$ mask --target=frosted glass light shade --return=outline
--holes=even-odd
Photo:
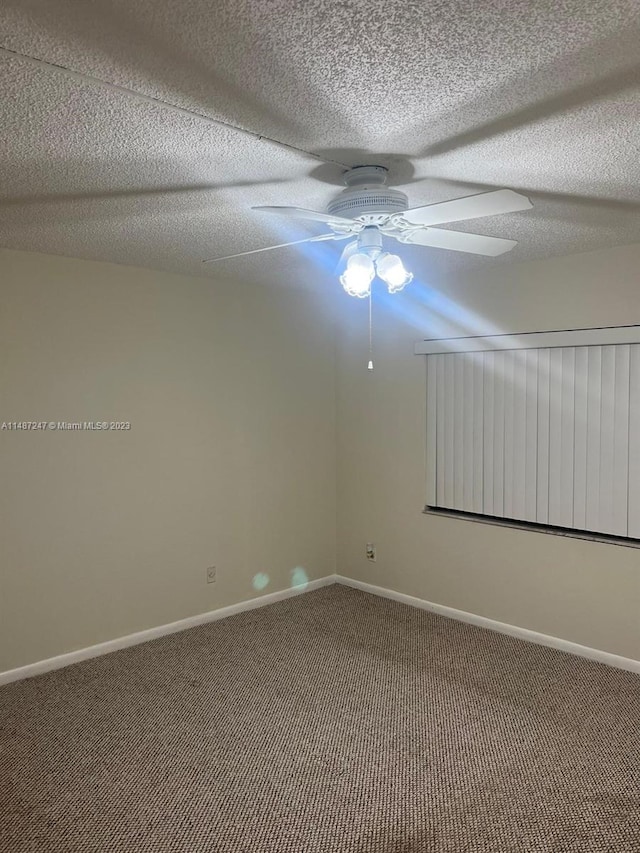
[[[369,295],[371,283],[375,275],[375,267],[371,258],[362,253],[358,252],[349,258],[345,271],[340,277],[340,281],[343,287],[348,294],[359,298],[364,298]]]
[[[404,266],[401,259],[396,255],[385,253],[378,260],[376,266],[378,275],[387,285],[390,293],[394,293],[403,289],[413,278],[413,274],[407,271]]]

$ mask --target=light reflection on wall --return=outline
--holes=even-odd
[[[263,572],[259,572],[254,576],[253,581],[253,588],[259,591],[265,589],[269,582],[269,575]]]
[[[326,274],[328,282],[333,282],[337,289],[342,289],[335,271],[343,250],[349,239],[301,244],[281,249],[274,250],[285,264],[287,257],[293,257],[294,253],[304,258],[317,270],[321,270]],[[288,220],[275,217],[268,217],[265,213],[264,218],[269,220],[270,227],[275,236],[273,243],[299,240],[325,233],[330,233],[329,227],[323,227],[319,222],[314,229],[313,225],[302,220]]]
[[[500,334],[504,331],[481,315],[475,313],[426,282],[418,275],[400,294],[391,294],[382,286],[376,287],[373,300],[375,324],[375,308],[395,316],[414,329],[417,334],[439,338],[494,334]]]
[[[291,588],[304,588],[309,584],[308,576],[304,568],[300,567],[295,567],[291,572]]]

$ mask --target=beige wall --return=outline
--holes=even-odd
[[[335,571],[335,432],[334,339],[330,326],[310,295],[184,277],[128,267],[8,251],[0,252],[0,421],[131,421],[130,432],[0,432],[0,671],[254,597],[252,580],[259,571],[270,576],[265,593],[290,587],[294,568],[303,567],[311,580]],[[206,585],[205,570],[212,563],[218,567],[218,583]]]
[[[490,330],[512,332],[640,323],[640,244],[557,259],[500,267],[479,275],[467,275],[435,289],[416,281],[402,294],[374,304],[375,371],[367,374],[366,305],[354,302],[345,308],[338,363],[338,571],[344,575],[469,612],[640,660],[640,550],[533,532],[508,529],[456,519],[422,515],[425,498],[425,357],[412,355],[414,342],[424,337],[483,333]],[[377,544],[377,563],[369,563],[363,557],[367,540]]]
[[[123,420],[132,422],[131,432],[0,432],[0,671],[256,596],[251,580],[260,571],[270,576],[265,593],[288,587],[297,566],[314,579],[334,571],[336,548],[336,389],[337,393],[338,572],[446,605],[640,660],[640,550],[424,515],[425,358],[413,356],[413,343],[424,336],[640,323],[640,245],[503,268],[429,288],[417,281],[403,294],[374,304],[375,371],[367,372],[366,304],[338,294],[332,306],[320,305],[308,294],[197,279],[126,267],[9,251],[0,251],[0,420]],[[332,322],[343,319],[336,375]],[[377,543],[378,563],[364,560],[365,542]],[[218,568],[217,584],[205,584],[205,568],[213,562]]]

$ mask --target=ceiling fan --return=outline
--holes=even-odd
[[[369,295],[371,284],[376,274],[385,282],[392,293],[403,289],[413,278],[397,255],[384,251],[383,242],[388,237],[404,244],[424,246],[488,256],[497,256],[510,250],[517,244],[514,240],[441,229],[433,226],[475,218],[526,210],[533,206],[528,197],[509,189],[501,189],[415,208],[408,208],[408,198],[402,191],[386,186],[387,168],[376,165],[364,165],[350,168],[343,176],[346,187],[328,206],[326,213],[287,206],[259,206],[251,209],[282,216],[322,222],[331,230],[327,233],[304,239],[206,260],[210,263],[304,243],[352,239],[343,252],[338,267],[345,267],[340,280],[346,292],[362,299]]]

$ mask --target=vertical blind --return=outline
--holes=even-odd
[[[640,343],[463,352],[444,352],[427,354],[427,428],[428,506],[640,539]]]

